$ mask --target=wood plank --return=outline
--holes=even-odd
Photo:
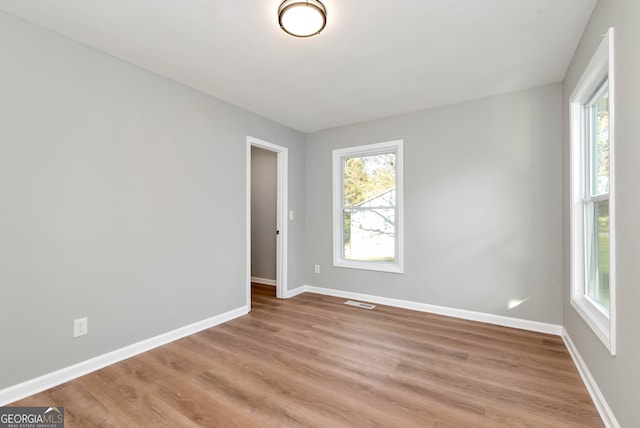
[[[12,405],[65,406],[66,427],[114,426],[121,427],[167,426],[282,427],[307,426],[330,427],[424,427],[431,428],[476,427],[599,427],[603,425],[560,337],[379,305],[372,311],[343,305],[343,299],[307,293],[288,300],[275,299],[275,287],[253,284],[251,314],[177,341],[19,401]]]

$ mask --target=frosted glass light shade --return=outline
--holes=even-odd
[[[324,28],[326,24],[326,8],[319,0],[284,0],[281,4],[278,10],[279,22],[281,28],[289,34],[298,37],[309,37],[320,33]]]

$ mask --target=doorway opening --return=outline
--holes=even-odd
[[[288,187],[288,149],[269,142],[248,136],[246,147],[247,158],[246,173],[247,177],[246,220],[246,296],[246,303],[249,311],[251,307],[252,252],[253,245],[252,238],[252,151],[253,147],[276,154],[276,163],[275,228],[272,232],[275,237],[275,276],[276,298],[286,298],[287,292],[287,227],[288,197],[287,191]]]

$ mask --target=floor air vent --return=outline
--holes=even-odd
[[[375,308],[375,305],[367,303],[360,302],[349,300],[343,304],[353,306],[366,309],[370,309],[370,310]]]

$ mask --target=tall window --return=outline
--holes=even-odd
[[[613,29],[610,29],[588,66],[571,96],[571,159],[572,163],[571,186],[572,203],[571,210],[571,304],[615,356],[615,252],[614,179],[613,64]]]
[[[402,244],[402,141],[388,142],[337,150],[333,151],[334,197],[334,266],[394,272],[403,272]]]

